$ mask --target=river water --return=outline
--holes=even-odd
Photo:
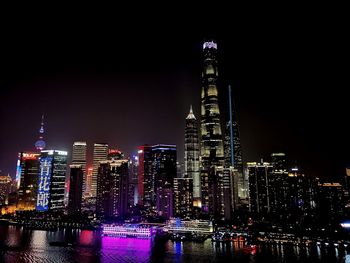
[[[272,245],[259,245],[255,251],[245,249],[243,242],[213,243],[209,239],[202,243],[197,243],[188,241],[178,242],[153,239],[141,239],[101,237],[99,231],[81,230],[69,230],[61,229],[55,232],[36,230],[25,230],[21,227],[11,226],[0,226],[0,262],[48,262],[52,263],[75,262],[83,263],[98,262],[247,262],[251,263],[270,262],[350,262],[350,257],[344,249],[331,247],[325,248],[314,246],[307,248],[294,246]],[[72,247],[65,247],[49,246],[51,241],[63,241],[74,242],[78,245]]]

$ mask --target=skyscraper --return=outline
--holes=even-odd
[[[20,152],[19,157],[17,171],[20,177],[20,183],[18,191],[18,197],[17,210],[35,210],[37,194],[38,184],[39,161],[40,153],[26,152]]]
[[[83,178],[84,176],[82,166],[83,165],[73,164],[71,165],[70,166],[70,180],[68,208],[70,214],[75,214],[81,212],[82,198],[83,193],[82,195]]]
[[[98,217],[103,218],[111,218],[116,217],[123,218],[127,212],[128,194],[128,181],[129,177],[128,168],[128,159],[113,159],[111,160],[101,161],[98,169],[98,173],[96,207],[96,213]]]
[[[87,144],[86,142],[78,141],[73,143],[72,160],[72,165],[80,165],[83,172],[82,188],[83,194],[84,195],[85,195],[86,189],[86,160]]]
[[[152,181],[151,198],[152,204],[156,204],[156,210],[160,216],[169,219],[173,214],[174,204],[173,193],[174,179],[177,174],[176,166],[177,162],[176,163],[177,156],[176,145],[171,145],[159,144],[152,146]]]
[[[183,178],[174,178],[174,188],[175,210],[175,216],[184,217],[191,217],[192,215],[193,203],[193,196],[192,198],[193,192],[193,179],[190,177],[187,177]]]
[[[130,158],[129,163],[129,196],[128,200],[129,206],[133,206],[137,204],[138,202],[138,172],[139,160],[137,155],[134,155]]]
[[[237,189],[233,189],[237,192],[239,199],[247,199],[247,187],[244,182],[243,164],[241,146],[239,128],[237,113],[233,104],[232,92],[231,91],[231,86],[228,87],[229,111],[229,119],[226,123],[225,132],[224,144],[225,158],[225,167],[228,168],[231,166],[236,170],[237,180]]]
[[[0,175],[0,207],[8,204],[8,198],[11,191],[12,179],[9,175]]]
[[[247,168],[249,172],[249,205],[250,211],[254,213],[258,213],[262,215],[265,215],[270,212],[270,206],[269,189],[269,179],[273,171],[273,166],[269,163],[264,162],[258,163],[252,162],[247,164]]]
[[[97,191],[98,169],[101,161],[103,161],[107,160],[108,152],[108,144],[104,143],[96,143],[94,144],[93,159],[93,169],[91,187],[91,196],[95,198],[96,198]]]
[[[86,181],[85,188],[84,198],[88,198],[91,197],[91,190],[92,180],[93,168],[91,167],[87,169],[86,177]]]
[[[138,158],[139,162],[138,167],[138,190],[139,198],[138,203],[145,206],[146,207],[151,207],[152,203],[151,196],[152,185],[153,187],[154,185],[152,182],[152,147],[148,145],[143,145],[138,148]]]
[[[66,176],[67,160],[67,151],[51,150],[42,150],[40,158],[40,166],[38,182],[38,186],[36,208],[37,211],[58,210],[64,210],[65,185]]]
[[[217,191],[220,187],[220,182],[218,174],[218,170],[223,168],[224,164],[224,154],[219,105],[218,96],[218,91],[217,82],[218,78],[217,55],[217,43],[213,41],[209,41],[203,43],[203,54],[204,60],[202,74],[201,110],[201,148],[200,152],[201,156],[201,179],[207,183],[207,189],[202,189],[202,204],[204,211],[208,211],[212,215],[220,214],[222,209],[218,206],[224,205],[221,203],[217,205],[218,200],[216,200],[217,195]],[[203,181],[201,185],[205,185]]]
[[[200,173],[199,150],[199,138],[198,133],[197,122],[191,106],[189,114],[186,118],[185,135],[185,178],[191,178],[193,183],[193,205],[197,207],[201,207],[201,186]]]

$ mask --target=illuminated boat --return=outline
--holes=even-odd
[[[102,235],[105,236],[115,237],[136,238],[151,238],[156,232],[156,230],[152,227],[146,225],[136,224],[125,224],[121,225],[111,224],[102,224]]]

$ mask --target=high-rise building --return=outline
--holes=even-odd
[[[138,203],[143,205],[146,207],[151,207],[152,205],[151,192],[152,194],[152,187],[154,187],[154,185],[152,177],[152,162],[153,164],[152,155],[152,147],[148,145],[143,145],[138,148],[138,163],[139,161],[138,170],[138,194],[139,196]]]
[[[83,182],[84,174],[82,165],[75,164],[71,164],[70,167],[69,195],[68,208],[70,214],[75,214],[80,212],[81,211],[83,191]]]
[[[9,175],[0,175],[0,207],[8,204],[8,198],[11,191],[12,179]]]
[[[151,198],[152,204],[156,204],[156,210],[159,215],[167,219],[173,216],[174,201],[173,196],[173,189],[174,179],[177,173],[176,167],[177,161],[176,163],[177,156],[176,145],[171,145],[160,144],[152,146],[152,179]]]
[[[275,193],[276,199],[272,199],[273,212],[286,223],[301,225],[307,225],[312,226],[313,222],[316,217],[316,213],[318,196],[318,189],[319,179],[315,177],[304,175],[298,167],[294,167],[289,170],[286,182],[283,182],[282,186],[278,184],[273,188],[273,192]],[[285,173],[280,171],[278,174],[275,169],[273,176],[284,176]],[[277,202],[273,200],[278,200]]]
[[[87,170],[86,177],[86,181],[85,188],[86,186],[85,190],[86,189],[85,191],[84,198],[88,198],[91,197],[91,192],[92,180],[93,168],[91,167],[90,166]]]
[[[129,195],[128,202],[129,206],[133,206],[137,204],[138,202],[138,173],[139,159],[137,155],[134,155],[130,158],[129,163]]]
[[[344,215],[344,196],[343,187],[340,183],[332,182],[320,182],[318,185],[318,213],[319,223],[330,226],[334,226],[339,225],[340,221]]]
[[[228,87],[229,109],[229,119],[226,123],[225,130],[224,145],[225,167],[227,168],[234,167],[237,181],[236,187],[238,188],[233,190],[237,192],[239,200],[237,200],[237,205],[242,201],[247,199],[247,190],[248,186],[245,184],[243,166],[242,154],[240,138],[239,125],[238,120],[237,113],[233,104],[233,100],[231,90],[231,86]]]
[[[20,152],[18,160],[17,172],[20,178],[20,182],[18,192],[18,198],[17,209],[21,211],[26,210],[35,210],[36,205],[37,191],[38,187],[38,183],[39,163],[40,153],[26,152]]]
[[[180,217],[190,217],[192,216],[193,204],[192,199],[193,201],[193,195],[192,197],[193,189],[193,178],[189,177],[186,177],[182,178],[174,178],[174,188],[175,210],[175,216]]]
[[[96,198],[97,191],[98,169],[101,161],[103,161],[107,160],[108,154],[108,144],[104,143],[96,143],[94,144],[93,159],[93,169],[91,187],[91,196],[94,198]]]
[[[87,147],[87,143],[82,141],[78,141],[73,143],[72,158],[72,165],[80,165],[83,172],[82,190],[84,197],[86,194],[86,180],[87,182],[86,173],[86,165]]]
[[[65,190],[66,175],[67,161],[67,157],[68,153],[66,151],[52,150],[42,150],[40,158],[40,164],[38,180],[38,185],[36,205],[36,211],[59,210],[64,210]]]
[[[251,163],[247,163],[247,167],[249,175],[249,207],[251,212],[260,214],[265,215],[270,212],[270,202],[269,183],[269,179],[272,175],[273,170],[273,166],[269,163],[263,162],[259,163],[253,162],[249,162]]]
[[[201,179],[208,183],[208,189],[202,189],[202,207],[204,211],[208,211],[212,215],[216,215],[221,214],[223,203],[216,199],[218,193],[216,193],[219,188],[223,188],[220,185],[219,175],[217,174],[218,170],[223,168],[224,164],[224,154],[219,105],[217,81],[218,80],[217,43],[213,41],[209,41],[203,43],[203,55],[204,59],[202,75],[201,109],[201,142],[200,146],[201,162]]]
[[[200,173],[199,150],[199,138],[198,133],[197,122],[191,106],[189,114],[186,118],[185,135],[185,178],[192,178],[193,188],[193,206],[201,207],[201,186]]]
[[[96,213],[98,217],[103,218],[112,218],[116,217],[120,218],[124,218],[127,212],[128,194],[128,181],[129,177],[128,166],[128,159],[113,159],[111,160],[101,161],[98,170],[97,192],[96,207]]]

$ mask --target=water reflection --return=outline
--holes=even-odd
[[[0,262],[78,262],[82,263],[99,262],[234,262],[318,262],[350,262],[350,257],[344,247],[331,244],[327,246],[319,246],[315,245],[308,247],[277,244],[273,245],[261,245],[255,250],[247,249],[244,242],[239,240],[225,243],[213,243],[209,239],[202,243],[198,243],[186,241],[180,242],[169,241],[162,239],[134,239],[105,237],[101,238],[99,231],[79,230],[67,230],[61,229],[55,232],[49,232],[37,230],[24,230],[20,227],[6,226],[0,226]],[[73,247],[50,246],[51,241],[68,241],[74,243]]]

